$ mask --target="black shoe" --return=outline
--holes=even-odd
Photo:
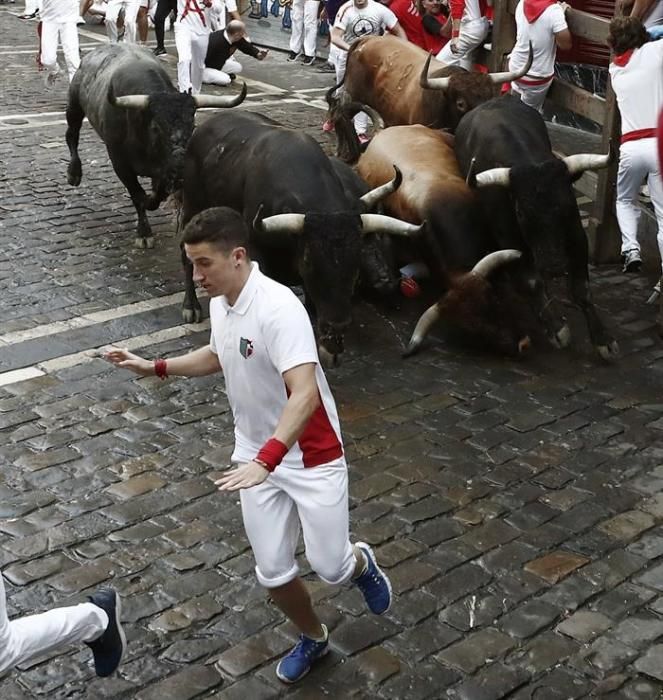
[[[316,59],[315,56],[308,56],[304,54],[301,61],[302,65],[310,66],[313,65]]]
[[[293,51],[290,51],[287,58],[287,61],[293,61],[297,59],[301,54],[297,52]]]
[[[623,273],[636,273],[640,271],[642,264],[639,251],[635,250],[628,250],[622,255],[623,267]]]
[[[36,18],[39,12],[40,11],[36,10],[33,13],[29,14],[23,14],[18,16],[19,19],[24,20],[28,20]]]
[[[153,50],[153,54],[156,56],[167,55],[167,50],[163,47],[159,47],[159,46],[154,49]]]
[[[237,80],[236,79],[236,74],[232,73],[228,73],[228,75],[231,81]]]
[[[329,63],[325,63],[324,65],[319,68],[318,68],[316,72],[321,73],[335,73],[336,71],[334,66]]]
[[[90,602],[105,611],[108,617],[108,626],[101,636],[95,640],[87,643],[93,654],[96,674],[100,677],[107,677],[116,671],[120,664],[126,648],[126,638],[120,622],[121,607],[119,595],[112,587],[102,587],[89,598]]]

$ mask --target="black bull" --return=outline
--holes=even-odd
[[[159,59],[144,49],[125,44],[103,46],[87,54],[83,59],[69,89],[66,139],[71,158],[68,168],[68,183],[78,187],[82,177],[82,164],[77,150],[82,122],[85,116],[105,144],[115,172],[128,191],[138,213],[136,247],[149,248],[154,245],[146,210],[155,210],[166,197],[181,187],[185,149],[193,131],[195,110],[199,107],[232,107],[241,102],[246,94],[246,85],[238,97],[196,96],[179,93],[174,86]],[[139,183],[138,175],[152,178],[152,193],[148,196]]]
[[[502,248],[514,248],[523,251],[520,276],[524,290],[528,290],[552,343],[562,347],[570,343],[570,332],[564,318],[556,310],[547,293],[548,282],[555,277],[566,276],[571,299],[584,312],[591,341],[603,359],[611,359],[618,354],[617,344],[607,332],[592,303],[588,275],[588,246],[571,183],[585,171],[608,165],[609,155],[579,154],[560,159],[554,155],[544,120],[537,111],[523,104],[516,96],[504,96],[479,105],[462,119],[456,131],[456,152],[463,174],[476,184],[482,204],[492,223],[497,245]]]
[[[261,115],[245,112],[214,116],[197,129],[190,141],[185,161],[182,226],[203,209],[226,205],[241,212],[250,230],[250,251],[268,275],[285,284],[303,284],[307,309],[316,314],[320,350],[332,356],[324,359],[334,362],[342,351],[344,329],[351,323],[351,298],[358,276],[363,234],[378,232],[411,235],[421,228],[389,217],[363,213],[398,186],[400,174],[388,185],[379,187],[360,198],[345,189],[343,179],[313,138],[296,130],[289,129]],[[200,320],[201,309],[195,293],[191,265],[183,252],[186,280],[183,316],[186,322]]]

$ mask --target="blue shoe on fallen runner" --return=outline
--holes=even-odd
[[[284,682],[290,684],[297,682],[307,674],[315,662],[327,654],[329,650],[328,631],[325,625],[322,625],[326,637],[324,641],[316,641],[301,634],[299,641],[289,654],[282,659],[277,666],[276,670],[276,674],[279,679]]]
[[[121,607],[119,594],[112,587],[103,587],[89,597],[89,601],[106,612],[108,619],[108,624],[104,632],[95,640],[87,643],[93,654],[96,674],[100,677],[107,677],[116,671],[120,664],[126,648],[126,638],[120,621]]]
[[[388,611],[392,602],[392,593],[391,584],[388,578],[378,566],[371,548],[368,544],[361,542],[357,542],[356,546],[362,551],[366,558],[367,562],[367,568],[365,572],[352,580],[360,589],[371,612],[377,615],[381,615]]]

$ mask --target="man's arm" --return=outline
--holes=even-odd
[[[295,367],[283,373],[283,378],[289,393],[289,397],[272,437],[285,445],[289,450],[300,437],[311,417],[320,404],[320,398],[315,373],[316,364],[312,363],[306,363]],[[257,485],[263,482],[270,473],[267,469],[254,460],[231,471],[219,479],[215,483],[221,491],[232,491]]]
[[[343,38],[344,34],[344,30],[339,27],[335,26],[331,30],[331,40],[334,45],[341,49],[345,51],[349,51],[350,46]]]
[[[388,28],[388,32],[400,39],[407,42],[408,40],[405,32],[401,26],[398,22],[390,28]]]
[[[211,375],[222,369],[217,355],[208,346],[204,346],[185,355],[167,359],[166,364],[166,371],[169,376],[183,376],[190,377]],[[145,359],[125,349],[112,347],[103,353],[104,359],[121,368],[129,370],[141,376],[156,376],[154,361]]]
[[[259,60],[263,60],[267,56],[268,52],[267,50],[261,50],[259,49],[244,37],[235,44],[238,49],[242,52],[255,58]]]
[[[555,41],[558,48],[562,50],[568,50],[572,48],[572,35],[567,26],[564,29],[560,29],[560,31],[554,32]],[[565,15],[571,7],[567,2],[558,2],[559,6]],[[558,28],[560,25],[564,26],[565,22],[559,21]]]
[[[647,15],[658,0],[635,0],[632,7],[630,14],[631,17],[642,19],[647,16]]]

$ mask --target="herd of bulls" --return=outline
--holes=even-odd
[[[241,212],[251,231],[251,252],[268,275],[286,284],[302,284],[308,310],[315,316],[322,360],[334,365],[343,351],[344,331],[350,323],[352,297],[358,282],[388,295],[398,287],[398,266],[413,260],[425,260],[440,296],[418,321],[405,354],[414,353],[437,320],[499,351],[519,355],[529,346],[533,322],[559,348],[570,343],[569,327],[547,290],[550,279],[565,275],[571,298],[585,314],[591,341],[603,359],[615,358],[619,350],[594,310],[589,289],[587,243],[571,183],[584,171],[607,166],[609,156],[582,154],[560,159],[553,152],[542,115],[510,96],[495,97],[496,85],[516,79],[519,75],[470,73],[452,66],[430,71],[431,58],[418,47],[387,36],[362,38],[351,47],[342,91],[329,91],[330,116],[336,127],[339,158],[329,158],[313,138],[256,113],[222,111],[194,129],[195,110],[199,107],[232,107],[244,101],[246,86],[237,97],[195,96],[178,93],[158,58],[129,45],[104,46],[86,55],[71,85],[67,110],[70,184],[79,185],[82,173],[77,147],[82,120],[86,116],[105,143],[115,172],[127,189],[138,214],[136,245],[149,248],[154,244],[145,210],[156,209],[169,194],[180,193],[183,225],[204,208],[227,205]],[[351,120],[360,109],[371,114],[378,133],[362,153]],[[186,322],[199,321],[201,310],[195,293],[190,265],[184,256],[186,286],[183,313]],[[150,196],[139,185],[138,175],[153,179]]]

